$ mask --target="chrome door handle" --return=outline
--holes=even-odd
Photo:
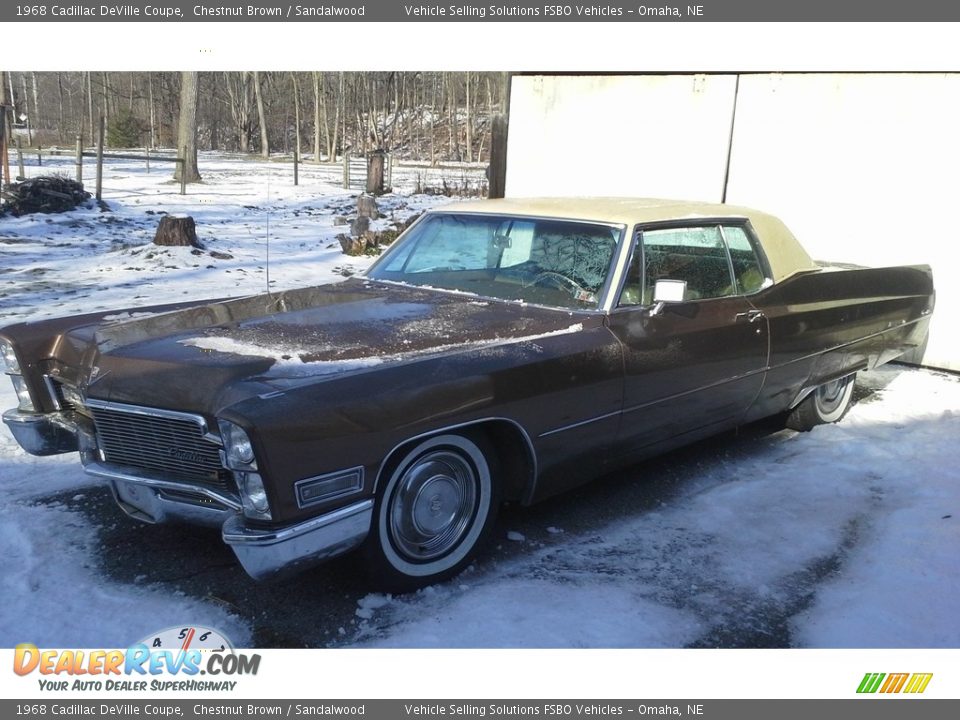
[[[759,321],[765,317],[761,311],[754,309],[739,313],[735,317],[736,322],[744,322],[753,323]]]

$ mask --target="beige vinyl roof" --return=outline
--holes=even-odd
[[[785,225],[776,217],[753,209],[725,204],[648,198],[593,197],[589,198],[511,198],[452,203],[435,209],[430,212],[460,212],[516,215],[610,223],[630,227],[639,224],[702,218],[719,219],[727,218],[748,219],[759,237],[772,270],[774,282],[801,271],[816,270],[817,266]]]

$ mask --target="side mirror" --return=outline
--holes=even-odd
[[[506,235],[494,234],[492,242],[494,249],[501,251],[512,247],[512,241],[510,237]]]
[[[686,292],[687,282],[681,280],[661,279],[656,281],[653,298],[654,303],[671,302],[683,302]]]

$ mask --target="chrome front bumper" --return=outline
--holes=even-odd
[[[44,456],[78,451],[79,447],[77,426],[61,412],[49,413],[33,413],[12,409],[3,413],[2,420],[8,427],[19,445],[27,452],[33,455]]]
[[[15,409],[4,412],[2,419],[22,448],[33,455],[48,455],[80,451],[85,471],[108,481],[117,504],[130,516],[148,523],[181,522],[222,528],[223,541],[231,546],[246,572],[255,579],[262,580],[292,573],[346,552],[360,545],[369,533],[373,515],[373,500],[367,499],[296,524],[280,528],[259,528],[248,525],[239,498],[227,492],[192,484],[159,479],[139,469],[122,467],[102,462],[96,456],[94,439],[63,413],[28,413]]]
[[[116,501],[127,514],[141,521],[155,523],[178,521],[222,528],[222,540],[231,547],[246,572],[256,580],[265,580],[291,574],[353,549],[362,543],[370,530],[373,512],[373,501],[368,499],[296,524],[280,528],[259,528],[250,526],[240,512],[241,507],[238,499],[193,485],[159,480],[142,475],[128,468],[124,469],[92,461],[85,468],[87,472],[109,480]]]
[[[231,546],[246,572],[255,579],[262,580],[296,572],[357,547],[366,537],[371,526],[373,511],[373,500],[365,500],[297,524],[278,529],[260,529],[247,526],[242,516],[236,514],[224,523],[222,533],[223,541]]]

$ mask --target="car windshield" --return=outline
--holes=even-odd
[[[475,293],[483,296],[572,309],[591,309],[597,306],[621,232],[619,227],[584,222],[473,214],[434,213],[419,222],[368,271],[367,276],[373,279],[401,282],[414,285]]]

